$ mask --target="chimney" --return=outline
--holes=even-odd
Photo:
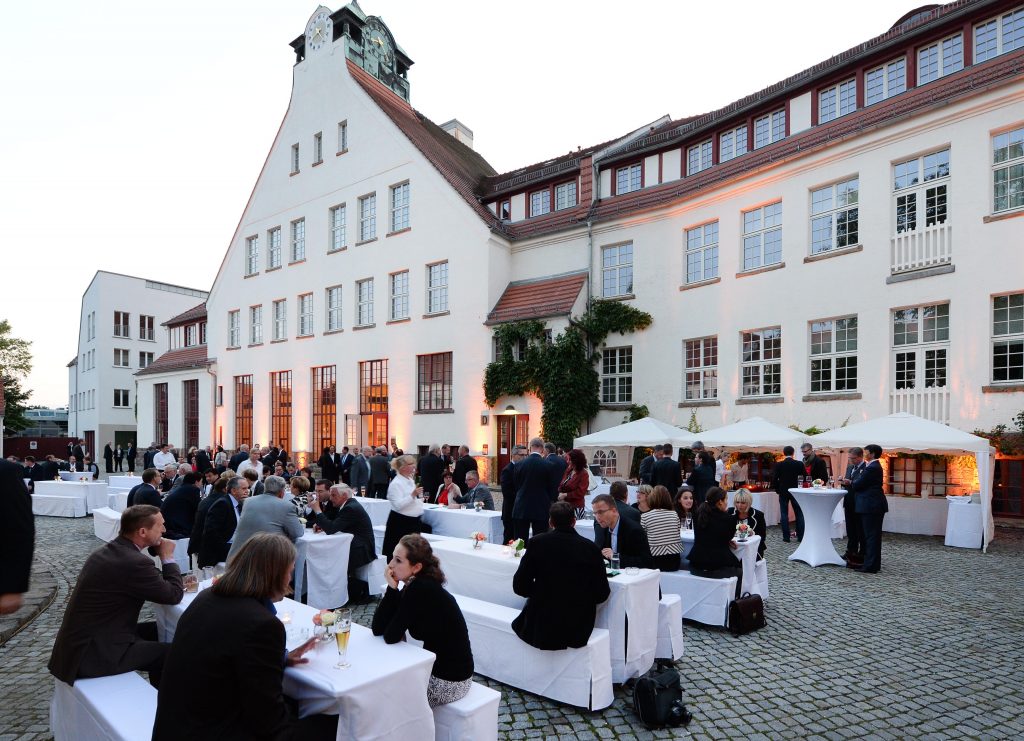
[[[473,149],[473,132],[467,127],[456,119],[453,119],[440,125],[444,131],[471,149]]]

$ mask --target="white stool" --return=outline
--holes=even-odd
[[[387,560],[382,554],[373,561],[357,569],[356,574],[357,578],[366,582],[369,587],[369,594],[374,596],[383,594],[386,587],[386,582],[384,574],[387,563]]]
[[[682,605],[680,596],[676,594],[664,594],[659,604],[657,645],[655,655],[656,659],[679,660],[684,654],[684,644],[682,626]]]
[[[99,508],[93,510],[94,526],[94,532],[95,536],[107,542],[111,541],[119,535],[121,514],[110,508]]]
[[[435,741],[496,741],[497,737],[498,712],[501,696],[499,692],[480,684],[473,683],[467,696],[455,702],[439,706],[433,709],[435,732]]]
[[[681,600],[683,618],[711,625],[727,626],[728,605],[735,596],[737,577],[718,579],[695,576],[685,571],[663,572],[661,576],[662,594],[678,594]]]
[[[150,741],[157,708],[157,690],[137,673],[130,672],[114,676],[76,680],[73,687],[56,679],[50,707],[50,729],[56,741]]]
[[[757,589],[763,600],[767,600],[769,596],[767,561],[763,559],[755,562],[755,582]]]

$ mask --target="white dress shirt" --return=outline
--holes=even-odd
[[[165,453],[161,451],[155,454],[153,460],[153,467],[162,470],[167,465],[177,463],[177,460],[171,452]]]
[[[416,487],[415,480],[398,474],[391,482],[388,489],[387,497],[393,510],[403,515],[411,517],[420,517],[423,512],[423,502],[421,498],[416,498],[413,494]]]

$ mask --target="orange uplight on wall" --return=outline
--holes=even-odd
[[[489,454],[489,446],[486,442],[482,446],[482,452],[484,456],[490,455]]]

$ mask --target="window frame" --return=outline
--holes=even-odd
[[[783,264],[783,245],[782,241],[784,222],[783,200],[781,199],[740,211],[740,221],[741,253],[740,257],[741,273],[756,271],[766,267]],[[771,236],[774,245],[776,240],[775,233],[777,233],[778,259],[772,262],[765,261],[765,248],[766,238]],[[748,264],[748,240],[757,240],[758,264]],[[777,222],[766,227],[765,209],[773,208],[772,218],[777,217]],[[758,214],[758,227],[748,231],[748,215]]]
[[[118,368],[130,368],[130,350],[121,348],[113,348],[113,367]]]
[[[894,162],[891,166],[893,235],[908,234],[947,224],[950,218],[951,148],[947,146],[913,157]],[[940,187],[945,189],[941,199],[942,219],[936,214],[934,224],[929,225],[929,204],[931,197],[938,208]],[[914,180],[900,187],[901,178],[906,178],[910,176],[907,166],[914,162]],[[936,158],[936,175],[928,178],[928,159]],[[943,153],[945,156],[945,173],[941,169]]]
[[[322,164],[323,160],[323,136],[322,131],[313,135],[313,155],[314,159],[312,164],[315,165]]]
[[[1006,23],[1009,18],[1019,23],[1021,28],[1024,29],[1024,5],[1000,13],[995,16],[974,25],[972,31],[972,60],[974,64],[982,63],[1020,48],[1024,47],[1024,33],[1020,35],[1021,43],[1007,50],[1005,41],[1006,29]],[[978,32],[981,28],[993,24],[995,32],[993,42],[994,50],[992,54],[982,57],[978,50],[982,48],[983,44],[979,43]]]
[[[337,154],[342,154],[348,151],[348,132],[347,119],[338,123],[338,131]]]
[[[530,218],[547,215],[552,209],[550,186],[544,188],[530,191],[527,196],[529,207]]]
[[[301,217],[290,222],[290,264],[302,262],[306,260],[305,233],[305,218]]]
[[[718,159],[719,163],[724,163],[748,153],[748,136],[749,128],[747,122],[726,131],[720,132],[718,136],[718,150],[719,154]],[[739,145],[742,140],[742,151],[737,151],[740,149]],[[742,129],[742,136],[739,135]],[[725,145],[728,140],[728,147]]]
[[[991,297],[990,334],[991,338],[989,359],[990,363],[990,382],[994,385],[1019,385],[1024,383],[1024,291],[995,295]],[[1006,378],[996,379],[996,350],[999,345],[1006,345]],[[1007,325],[1005,332],[997,332],[997,310],[996,302],[1001,299],[1008,299],[1005,324]],[[1018,309],[1022,317],[1014,319],[1011,313],[1014,309]],[[1014,299],[1018,299],[1019,306],[1012,305]],[[1018,358],[1013,365],[1014,355]]]
[[[950,388],[951,301],[936,302],[894,308],[889,311],[891,391],[924,391],[931,388]],[[906,328],[903,333],[897,333],[897,312],[917,311],[913,323],[913,339],[905,339],[897,344],[897,336],[910,334]],[[941,383],[928,383],[929,361],[932,365],[933,382],[937,376],[940,353],[942,361]],[[930,309],[934,309],[933,327],[929,328],[926,313]],[[943,307],[945,310],[945,326],[939,325]],[[906,375],[909,371],[912,384],[907,386],[908,382]],[[934,333],[931,339],[925,338],[928,332]],[[911,324],[909,320],[903,322],[904,326]],[[944,336],[939,335],[944,331]]]
[[[783,366],[782,343],[783,339],[781,325],[777,325],[740,331],[740,348],[739,359],[740,363],[739,384],[740,398],[778,398],[782,396],[782,372]],[[758,389],[756,393],[747,393],[747,371],[757,368],[757,382]],[[777,344],[771,357],[766,356],[766,340],[774,340]],[[752,357],[755,335],[758,335],[757,358]],[[766,380],[770,377],[767,372],[771,366],[775,366],[771,373],[772,381]],[[765,333],[774,333],[773,337],[766,337]],[[747,348],[749,344],[749,354]]]
[[[131,312],[128,312],[115,310],[113,320],[113,337],[125,339],[130,339]]]
[[[389,217],[390,233],[394,234],[411,228],[410,213],[411,195],[410,182],[407,180],[389,187]]]
[[[808,321],[808,332],[808,369],[807,385],[808,393],[812,395],[823,395],[858,392],[858,375],[859,323],[857,314]],[[820,334],[826,331],[824,327],[816,330],[815,326],[828,324],[829,342],[828,349],[815,352],[814,334]],[[839,351],[839,323],[852,321],[852,328],[848,325],[844,327],[846,347]],[[845,360],[844,367],[846,378],[844,388],[838,388],[839,360]],[[821,388],[822,374],[828,372],[828,388]],[[815,388],[815,375],[817,371],[819,388]],[[851,367],[853,380],[850,386],[850,371]],[[815,362],[820,363],[819,368],[815,370]],[[848,363],[852,357],[853,364]],[[824,369],[827,360],[827,371]]]
[[[612,168],[612,186],[614,189],[614,195],[622,195],[638,191],[645,187],[644,180],[645,174],[642,160],[633,162],[617,165]],[[625,182],[628,187],[625,189],[620,188],[620,174],[626,170]],[[638,178],[633,176],[638,174]]]
[[[130,389],[113,389],[113,408],[130,408]],[[124,403],[119,403],[120,401]]]
[[[309,337],[314,335],[314,304],[312,291],[297,296],[297,337]]]
[[[240,337],[240,310],[237,309],[228,311],[228,323],[227,321],[228,331],[227,346],[230,348],[237,348],[241,346]]]
[[[683,256],[684,270],[683,281],[685,285],[695,285],[719,277],[720,223],[718,219],[684,229],[683,240]],[[699,268],[700,277],[691,279],[691,259],[696,257],[699,262],[694,264]],[[699,231],[699,244],[695,244],[691,238],[696,236]],[[708,241],[708,234],[709,228],[713,233],[713,241]],[[708,265],[709,259],[711,263],[710,274]]]
[[[686,156],[686,175],[691,176],[703,171],[711,168],[714,164],[714,139],[711,138],[701,141],[687,147]]]
[[[417,403],[416,412],[453,412],[453,354],[450,350],[446,352],[417,355]]]
[[[553,187],[553,210],[556,211],[564,210],[578,205],[578,184],[576,178],[565,182],[555,184]],[[564,205],[559,205],[559,195],[561,190],[565,195],[565,200]],[[568,196],[570,186],[572,198],[570,203]]]
[[[325,288],[325,322],[326,332],[336,332],[343,330],[343,294],[342,285],[333,285]],[[336,295],[337,301],[332,303],[332,292],[337,291]]]
[[[268,244],[267,261],[267,270],[279,268],[283,265],[282,252],[282,243],[281,226],[276,226],[267,230],[267,240]]]
[[[965,51],[962,29],[955,32],[933,42],[916,47],[914,51],[917,82],[917,86],[921,86],[962,70],[965,65]],[[959,65],[947,69],[946,54],[946,43],[952,41],[959,37]],[[934,48],[936,49],[935,76],[924,80],[927,65],[922,62],[922,53]],[[952,54],[954,60],[957,56],[955,47]]]
[[[341,203],[329,208],[329,213],[328,226],[329,230],[328,239],[328,254],[346,249],[347,243],[347,212],[346,203]]]
[[[602,404],[628,404],[633,402],[633,349],[631,345],[620,346],[603,348],[601,352],[601,386],[600,391]],[[615,357],[613,369],[609,371],[609,360],[611,357]],[[608,389],[614,389],[614,398],[609,398]],[[609,380],[615,381],[612,385],[606,384]],[[622,368],[628,363],[628,371]],[[628,356],[624,362],[624,356]]]
[[[290,175],[298,174],[300,170],[300,147],[299,143],[294,143],[291,147],[290,164],[291,166]]]
[[[817,97],[817,120],[819,125],[828,123],[858,110],[857,103],[856,77],[851,77],[836,82],[826,87],[819,89]],[[835,94],[834,106],[834,113],[826,118],[824,114],[825,110],[825,101],[824,96],[831,92]],[[853,103],[852,108],[848,106],[851,94]]]
[[[287,298],[272,300],[272,341],[279,341],[288,339],[287,322]]]
[[[1024,124],[996,131],[990,135],[991,171],[991,192],[990,202],[993,215],[1009,214],[1024,211]],[[1005,171],[1006,207],[997,208],[998,178]],[[1010,198],[1014,195],[1012,184],[1017,181],[1022,181],[1016,192],[1019,202],[1016,206],[1011,203]],[[997,143],[1002,137],[1006,137],[1006,147],[997,147]],[[1000,149],[1006,149],[1006,158],[999,160],[998,158]],[[1020,154],[1013,156],[1014,148],[1018,149]],[[1013,177],[1015,170],[1018,177]],[[1015,144],[1015,136],[1019,137]]]
[[[753,150],[759,149],[786,138],[788,127],[788,118],[784,107],[756,117],[753,122]],[[767,137],[759,140],[758,124],[762,121],[766,122]]]
[[[155,317],[153,316],[139,314],[139,339],[146,341],[155,341]]]
[[[601,281],[602,298],[614,298],[634,295],[634,284],[635,250],[633,241],[628,241],[602,246],[600,251],[602,282]],[[612,250],[616,250],[618,255],[621,255],[621,250],[629,247],[629,262],[618,261],[613,265],[607,264],[606,255]],[[608,275],[615,273],[615,293],[608,293]],[[625,291],[621,290],[622,276],[628,268],[628,285]]]
[[[263,345],[262,304],[249,306],[249,345]]]
[[[389,274],[388,286],[389,290],[389,321],[400,321],[410,318],[410,280],[409,269],[398,271]]]
[[[705,401],[718,399],[718,335],[710,335],[705,337],[689,338],[682,340],[683,364],[683,401]],[[691,387],[695,387],[699,393],[695,396],[691,394]],[[700,362],[695,365],[691,364],[691,358],[695,358]],[[695,385],[691,383],[691,376],[694,376]],[[696,356],[691,352],[691,348],[696,351]],[[707,362],[710,357],[714,362]]]
[[[426,315],[442,314],[449,311],[449,283],[450,275],[449,262],[446,260],[428,264],[426,268]],[[435,283],[435,271],[437,278],[440,282]]]
[[[904,55],[871,68],[864,72],[864,107],[871,106],[907,91],[907,57]],[[873,100],[870,97],[872,81],[871,75],[881,71],[881,96]],[[902,85],[896,85],[894,90],[891,67],[902,64]]]
[[[809,190],[809,203],[810,255],[820,255],[837,250],[851,248],[859,245],[859,173],[848,178]],[[815,235],[822,230],[815,225],[823,223],[827,218],[829,247],[821,247],[821,242]],[[829,206],[816,211],[816,197],[826,192]],[[845,227],[845,243],[841,243],[840,225]],[[840,205],[841,196],[847,199]],[[851,241],[851,234],[857,238]]]
[[[359,197],[358,201],[359,205],[359,243],[365,243],[376,239],[376,192],[372,192]]]
[[[374,280],[372,277],[356,280],[356,327],[367,327],[374,325]],[[364,296],[364,287],[367,287],[367,289]]]

